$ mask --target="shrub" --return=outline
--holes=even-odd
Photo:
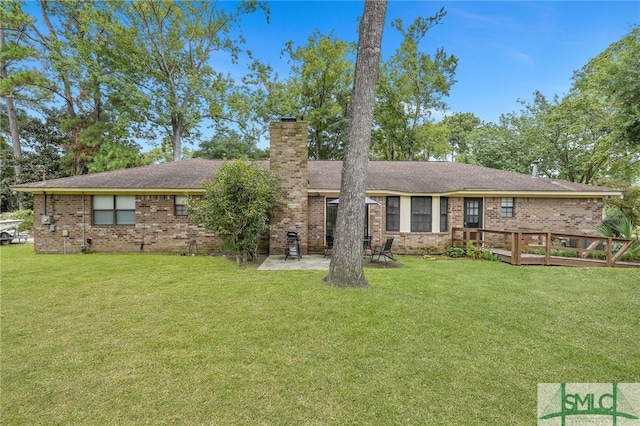
[[[450,247],[445,251],[445,255],[449,257],[455,258],[459,258],[464,256],[465,252],[462,248],[456,247]]]
[[[483,258],[483,253],[484,251],[482,247],[474,246],[472,241],[467,241],[466,248],[466,256],[473,259],[479,259]]]
[[[636,241],[633,244],[621,257],[622,262],[623,261],[640,261],[640,243]]]
[[[482,253],[482,257],[484,260],[495,261],[500,261],[500,257],[492,252],[491,249],[487,248],[485,249],[484,249]]]
[[[274,213],[276,206],[282,202],[280,182],[271,171],[262,167],[257,163],[236,160],[222,165],[214,180],[203,181],[202,184],[205,189],[206,193],[203,199],[189,198],[189,211],[194,222],[203,225],[209,230],[215,232],[221,239],[226,249],[235,253],[237,265],[245,265],[248,258],[254,255],[261,234],[269,230],[269,220]]]

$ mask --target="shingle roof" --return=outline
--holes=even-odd
[[[445,193],[457,191],[538,192],[619,192],[608,188],[556,180],[466,164],[447,162],[391,161],[370,161],[368,169],[367,191],[391,191],[407,193]],[[315,161],[309,163],[309,175],[310,189],[339,189],[340,184],[342,161]]]
[[[459,163],[441,162],[395,161],[371,161],[368,168],[367,191],[372,192],[425,193],[447,193],[465,191],[580,193],[580,192],[619,194],[613,189],[538,177]],[[88,190],[121,190],[126,191],[137,190],[158,192],[162,190],[202,190],[202,180],[213,178],[225,160],[190,159],[176,162],[50,180],[12,186],[14,190],[23,190],[34,192],[57,190],[66,192]],[[342,161],[309,161],[308,166],[309,191],[338,191],[340,187],[342,166]],[[268,166],[268,161],[263,161],[263,165]]]
[[[203,180],[213,178],[220,167],[225,161],[223,160],[190,159],[182,161],[98,173],[48,180],[28,184],[14,185],[15,190],[25,187],[36,189],[96,189],[100,188],[123,189],[201,189]]]

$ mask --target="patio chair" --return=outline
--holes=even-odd
[[[373,250],[371,256],[371,260],[373,263],[375,255],[377,257],[377,261],[379,261],[381,256],[384,257],[385,263],[389,259],[396,261],[391,250],[392,245],[394,238],[389,236],[383,246],[376,246]]]
[[[363,251],[366,255],[367,250],[370,253],[372,253],[372,248],[371,244],[372,240],[372,236],[369,235],[364,237],[363,246]]]
[[[326,238],[326,244],[324,250],[324,257],[326,257],[330,251],[332,251],[333,248],[334,238],[332,235],[327,235]]]

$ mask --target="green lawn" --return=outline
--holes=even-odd
[[[1,421],[2,425],[46,424],[313,425],[536,424],[538,382],[640,382],[640,269],[517,267],[496,262],[460,260],[430,261],[415,257],[401,257],[404,268],[365,269],[370,289],[335,289],[322,284],[323,271],[257,271],[254,266],[238,270],[233,261],[224,258],[147,255],[34,255],[32,245],[1,246]]]

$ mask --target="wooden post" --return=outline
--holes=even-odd
[[[520,232],[514,232],[512,238],[512,264],[516,265],[520,265],[521,263],[521,252],[520,254],[521,246],[521,239],[522,237]]]
[[[544,264],[548,266],[549,264],[550,266],[551,246],[551,234],[549,231],[546,235],[545,248],[545,257]]]

